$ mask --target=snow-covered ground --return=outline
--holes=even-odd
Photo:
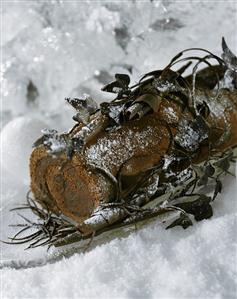
[[[1,34],[3,82],[1,113],[2,117],[1,148],[1,214],[0,239],[5,239],[15,231],[7,225],[19,221],[16,214],[8,212],[11,208],[24,202],[26,193],[29,187],[28,162],[32,142],[40,133],[42,127],[51,127],[60,130],[69,129],[73,123],[71,108],[64,101],[65,97],[81,96],[85,92],[100,102],[109,96],[99,91],[102,86],[110,81],[114,73],[132,71],[131,77],[134,82],[144,73],[165,66],[176,53],[188,47],[202,47],[210,50],[219,55],[221,51],[221,36],[225,37],[230,49],[237,54],[237,2],[232,1],[70,1],[30,1],[2,1],[2,26]],[[236,224],[237,206],[237,184],[235,178],[229,177],[225,182],[223,192],[213,204],[214,216],[210,219],[197,223],[186,230],[179,228],[165,230],[158,220],[124,238],[116,238],[104,244],[96,246],[86,253],[77,253],[66,259],[43,265],[47,260],[52,258],[56,253],[53,249],[47,253],[44,247],[25,251],[23,246],[12,246],[1,243],[1,264],[7,266],[0,269],[1,285],[0,298],[209,298],[237,298],[237,228]],[[32,263],[42,265],[39,267],[29,268]]]

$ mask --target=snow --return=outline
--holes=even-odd
[[[236,292],[235,282],[236,278],[236,209],[229,212],[227,207],[232,203],[236,208],[234,198],[229,195],[237,193],[237,187],[232,183],[225,191],[225,197],[214,204],[215,215],[212,219],[201,222],[186,230],[175,228],[171,230],[166,230],[156,222],[142,230],[132,233],[126,239],[118,238],[106,244],[97,247],[85,254],[75,254],[71,257],[42,267],[23,270],[4,269],[2,274],[3,284],[3,298],[144,298],[235,298]]]
[[[28,184],[29,184],[29,165],[28,167],[30,154],[32,151],[32,146],[35,141],[41,134],[41,129],[48,127],[48,124],[44,121],[40,119],[35,118],[28,116],[15,117],[12,121],[11,121],[2,129],[0,139],[1,137],[1,150],[3,159],[1,161],[1,166],[8,172],[17,180],[20,180]]]
[[[4,29],[2,33],[1,43],[3,54],[2,125],[6,124],[1,133],[1,214],[0,239],[4,240],[15,231],[9,224],[20,221],[16,214],[8,212],[11,208],[24,202],[28,187],[28,159],[33,141],[41,135],[39,131],[45,127],[55,128],[59,131],[67,130],[75,123],[72,119],[73,109],[63,101],[65,97],[80,97],[85,93],[100,102],[112,97],[110,93],[100,92],[101,86],[113,80],[115,73],[129,73],[132,67],[131,81],[135,82],[145,73],[165,66],[177,52],[190,47],[202,47],[210,50],[217,55],[221,55],[221,36],[225,37],[228,45],[233,53],[237,53],[236,17],[237,5],[235,1],[186,1],[3,1],[2,13]],[[236,298],[237,294],[236,251],[237,179],[230,177],[225,182],[223,192],[213,204],[214,216],[210,219],[197,223],[185,230],[179,227],[169,230],[158,220],[124,237],[113,237],[110,241],[99,243],[86,253],[76,253],[68,258],[62,258],[57,261],[52,258],[58,251],[52,248],[48,253],[44,247],[24,251],[24,245],[12,246],[1,243],[1,264],[10,266],[1,268],[1,298],[209,298]],[[30,88],[30,81],[35,86],[34,93]],[[40,267],[28,267],[34,264],[43,265]],[[217,105],[216,113],[221,113]]]

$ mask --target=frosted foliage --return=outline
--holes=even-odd
[[[88,94],[99,103],[110,98],[111,95],[100,91],[102,86],[112,81],[115,73],[130,73],[131,81],[136,83],[142,74],[164,67],[177,52],[189,47],[203,47],[221,56],[221,37],[224,36],[232,52],[237,54],[237,3],[233,1],[102,1],[52,1],[3,1],[2,9],[3,25],[1,44],[3,55],[1,81],[3,87],[1,112],[3,125],[8,124],[2,131],[1,149],[2,157],[1,169],[2,175],[0,240],[6,240],[8,235],[13,236],[15,229],[8,224],[22,222],[16,214],[8,212],[14,206],[24,203],[29,181],[28,160],[32,143],[36,133],[45,127],[54,128],[58,131],[67,130],[74,124],[72,117],[77,112],[63,99],[67,97],[76,97],[81,98],[84,93]],[[123,239],[117,238],[110,242],[97,247],[85,254],[75,254],[70,258],[40,267],[15,271],[8,267],[1,270],[1,292],[2,298],[86,298],[236,298],[236,217],[237,213],[236,206],[237,183],[233,177],[225,182],[223,193],[213,204],[214,216],[185,230],[178,228],[166,231],[159,220]],[[11,246],[1,243],[1,265],[16,265],[20,268],[27,265],[44,263],[57,252],[55,248],[47,253],[45,248],[24,251],[25,245]],[[97,160],[96,149],[92,149],[87,155],[93,163]],[[213,107],[217,115],[221,114],[220,107]],[[125,151],[118,155],[130,155],[129,149]],[[156,188],[158,179],[154,178],[154,184],[150,187]],[[224,85],[229,84],[226,76]],[[167,157],[166,166],[171,162]],[[82,133],[88,135],[86,128]],[[105,155],[108,148],[103,147]],[[171,117],[177,119],[174,112]],[[165,89],[171,86],[160,86]]]

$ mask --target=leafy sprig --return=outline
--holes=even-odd
[[[236,81],[236,58],[227,46],[223,38],[223,54],[221,58],[206,50],[198,48],[187,49],[177,54],[163,70],[156,70],[145,74],[136,85],[130,86],[130,77],[126,74],[115,74],[115,80],[102,88],[103,91],[117,94],[115,99],[109,103],[105,102],[98,107],[95,102],[88,96],[83,99],[66,99],[77,112],[73,119],[82,127],[77,135],[70,138],[53,130],[43,132],[43,136],[35,142],[34,147],[43,146],[54,155],[65,151],[70,159],[75,152],[80,153],[94,128],[90,123],[91,117],[98,113],[107,119],[105,131],[118,130],[124,122],[133,121],[141,118],[150,113],[158,112],[162,101],[173,101],[181,106],[183,111],[187,110],[192,114],[193,119],[184,124],[178,124],[178,133],[174,138],[171,127],[164,119],[162,123],[167,129],[170,136],[170,145],[167,152],[170,160],[167,167],[164,156],[159,163],[138,176],[136,184],[127,189],[123,189],[120,172],[116,178],[102,169],[97,169],[109,178],[117,188],[116,197],[113,202],[101,205],[97,215],[101,220],[99,227],[93,226],[92,233],[85,235],[77,226],[62,215],[55,215],[46,207],[42,207],[33,199],[27,196],[27,204],[14,210],[30,210],[37,216],[35,223],[20,214],[25,223],[16,225],[21,230],[10,239],[10,244],[30,243],[28,249],[44,245],[53,246],[59,246],[101,234],[105,231],[132,224],[171,212],[178,212],[178,216],[167,228],[181,226],[185,229],[193,224],[193,218],[197,221],[210,218],[213,214],[212,203],[222,191],[222,177],[229,173],[231,163],[236,160],[232,150],[217,153],[212,150],[213,146],[209,139],[209,129],[206,120],[210,112],[206,100],[196,101],[197,85],[207,90],[215,90],[218,95],[221,77],[227,71],[231,72],[232,79]],[[198,165],[193,165],[193,159],[198,153],[200,144],[204,144],[209,148],[208,160]],[[200,64],[205,64],[214,75],[205,80],[204,71],[197,72]],[[194,56],[183,57],[192,50],[204,52],[204,57]],[[209,185],[213,187],[209,197],[201,189]],[[184,72],[193,65],[191,76],[183,77]],[[184,144],[183,135],[191,138],[192,144]],[[176,71],[171,68],[180,63],[185,63]],[[218,66],[214,66],[210,63],[213,59],[218,62]],[[198,135],[195,146],[192,137]],[[159,201],[159,199],[168,194],[168,198]],[[105,213],[108,209],[112,212],[109,216]],[[192,131],[186,132],[187,128]]]

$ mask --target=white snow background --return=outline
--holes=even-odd
[[[40,135],[40,129],[46,127],[54,128],[60,131],[71,127],[73,110],[65,103],[64,98],[78,96],[87,93],[100,102],[108,98],[108,94],[100,92],[101,87],[112,80],[115,73],[127,73],[132,66],[132,78],[133,82],[146,72],[164,67],[177,52],[190,47],[202,47],[220,55],[221,51],[221,37],[225,36],[228,46],[237,54],[237,1],[56,1],[9,1],[3,0],[1,4],[2,27],[1,32],[2,73],[1,114],[1,216],[0,239],[6,240],[7,236],[13,235],[14,229],[8,225],[19,221],[18,215],[8,212],[11,208],[24,202],[26,193],[29,188],[28,161],[33,141]],[[55,254],[53,249],[47,254],[45,247],[25,251],[23,246],[12,246],[1,243],[1,298],[181,298],[237,298],[237,230],[236,226],[237,204],[237,184],[235,178],[230,177],[225,180],[223,192],[213,204],[214,216],[210,219],[197,223],[188,229],[176,228],[165,230],[158,220],[124,238],[116,238],[104,244],[96,246],[86,253],[76,253],[71,256],[52,263],[44,263]],[[31,80],[36,89],[30,94],[26,91]],[[39,267],[29,267],[34,263],[43,265]]]

